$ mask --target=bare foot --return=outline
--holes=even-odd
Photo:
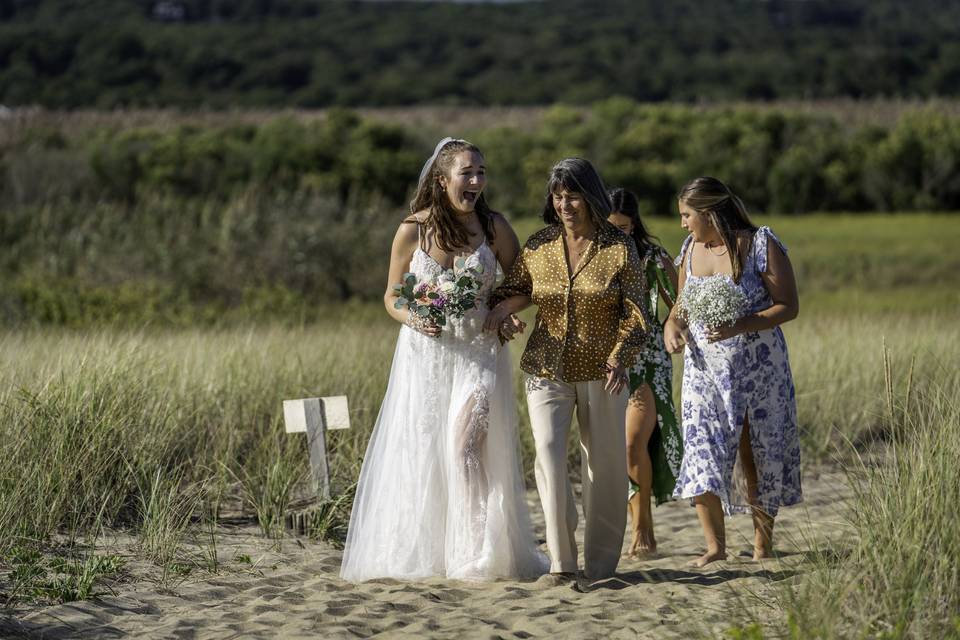
[[[772,536],[761,528],[755,529],[753,561],[758,561],[767,558],[773,557],[773,545]],[[766,531],[773,531],[771,525]]]
[[[760,560],[773,557],[772,545],[768,546],[759,546],[755,545],[754,547],[753,560],[756,561],[760,561]]]
[[[719,551],[715,552],[708,552],[698,558],[687,563],[687,567],[701,568],[712,562],[726,559],[726,555],[725,551]]]
[[[634,529],[633,536],[627,555],[632,558],[638,558],[655,554],[657,549],[657,543],[652,529]]]

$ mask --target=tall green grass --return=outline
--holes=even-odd
[[[904,354],[880,350],[884,410],[876,417],[888,438],[880,445],[863,452],[848,442],[844,468],[853,493],[841,534],[833,536],[833,546],[817,546],[803,579],[774,590],[759,607],[746,605],[741,613],[755,621],[745,630],[733,631],[743,637],[840,638],[960,638],[960,510],[960,485],[956,468],[960,455],[960,374],[953,359],[945,367],[901,366]]]
[[[355,478],[386,384],[399,325],[374,310],[304,328],[262,328],[168,332],[9,332],[0,337],[0,347],[7,365],[0,374],[0,455],[5,461],[0,474],[0,539],[48,537],[62,528],[88,527],[98,518],[113,525],[142,525],[154,517],[150,506],[176,486],[182,492],[213,490],[197,484],[229,484],[241,490],[267,530],[275,526],[278,512],[295,496],[293,488],[306,471],[307,456],[304,439],[282,433],[281,401],[286,398],[342,394],[349,396],[353,429],[331,434],[331,468],[340,489],[349,485]],[[844,439],[867,442],[885,437],[882,366],[878,353],[881,337],[896,350],[895,367],[906,368],[912,357],[932,381],[948,376],[960,354],[960,328],[948,315],[838,316],[826,312],[786,328],[797,386],[802,435],[808,459],[825,458]],[[519,378],[517,386],[526,463],[533,459]],[[926,378],[918,378],[915,390],[919,393]]]
[[[286,398],[345,393],[351,398],[355,431],[330,436],[334,490],[343,490],[355,480],[369,427],[385,385],[395,327],[378,325],[357,331],[338,323],[306,330],[256,329],[221,332],[190,331],[179,333],[106,332],[8,333],[0,336],[0,348],[5,366],[0,378],[0,545],[0,586],[4,567],[13,567],[5,558],[23,548],[46,548],[67,538],[73,541],[94,539],[102,527],[126,529],[137,535],[139,552],[164,568],[181,561],[181,543],[205,529],[204,519],[215,518],[224,496],[240,503],[268,537],[283,536],[283,516],[293,501],[306,497],[307,451],[304,436],[284,434],[281,422],[281,401]],[[216,557],[202,563],[216,567]]]

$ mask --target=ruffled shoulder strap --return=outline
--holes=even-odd
[[[758,273],[763,273],[767,271],[768,267],[768,239],[773,241],[781,250],[785,254],[787,254],[787,249],[780,239],[776,236],[768,226],[761,226],[754,234],[752,251],[753,250],[755,264]]]
[[[675,266],[680,267],[686,254],[688,249],[692,243],[693,239],[692,235],[688,235],[686,239],[684,240],[680,250],[677,255],[674,261]],[[687,271],[689,272],[689,261]]]
[[[692,235],[688,235],[684,240],[678,253],[674,261],[675,266],[679,267],[682,262],[686,252],[693,240]]]

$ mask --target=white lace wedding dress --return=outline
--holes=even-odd
[[[386,393],[364,459],[351,516],[341,570],[342,578],[356,582],[379,577],[414,579],[435,576],[463,579],[541,576],[549,567],[547,559],[538,549],[532,533],[520,463],[516,405],[508,352],[493,334],[482,331],[487,299],[496,278],[496,258],[485,241],[466,261],[481,264],[484,269],[480,302],[464,318],[450,320],[439,338],[429,338],[405,326],[401,327]],[[444,269],[425,252],[417,248],[409,269],[421,279],[437,276]]]

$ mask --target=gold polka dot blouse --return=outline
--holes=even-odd
[[[597,380],[605,377],[603,366],[607,361],[630,367],[643,347],[649,321],[645,312],[646,284],[640,260],[633,242],[627,236],[611,225],[601,227],[570,277],[562,230],[559,225],[552,225],[530,236],[503,282],[492,294],[491,305],[514,295],[529,296],[538,308],[535,326],[521,358],[521,368],[532,375],[570,382]]]

